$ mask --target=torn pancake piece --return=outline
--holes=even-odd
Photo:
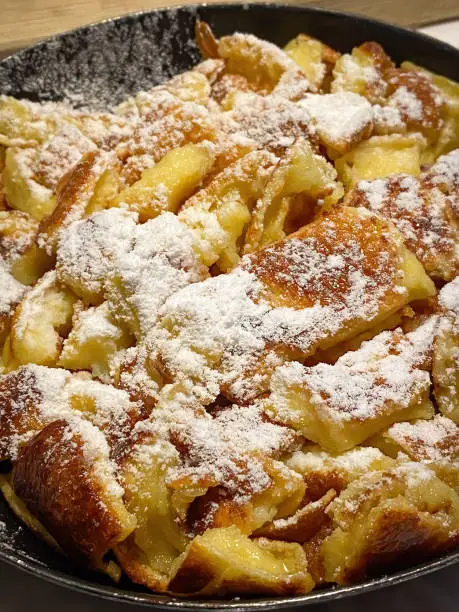
[[[275,419],[296,429],[306,437],[332,452],[342,452],[362,442],[381,429],[396,421],[410,420],[414,418],[430,418],[434,411],[429,397],[431,382],[429,372],[424,369],[432,346],[438,318],[432,317],[414,331],[406,335],[399,329],[392,332],[383,332],[370,341],[364,343],[359,350],[344,354],[334,365],[324,364],[308,367],[295,362],[283,366],[274,373],[271,383],[272,392],[268,402],[268,413]]]
[[[370,473],[355,481],[330,504],[328,511],[336,528],[324,541],[318,550],[325,570],[325,580],[345,584],[379,573],[385,569],[406,566],[454,548],[459,540],[459,499],[454,490],[437,478],[434,471],[419,463],[406,462],[390,470]]]
[[[315,584],[307,571],[306,558],[300,544],[273,541],[263,538],[251,540],[234,527],[207,530],[204,534],[195,538],[181,557],[176,561],[175,572],[169,586],[170,592],[191,595],[222,595],[247,593],[291,595],[309,592]]]
[[[442,315],[438,332],[435,340],[433,358],[433,368],[432,373],[434,384],[434,396],[440,411],[446,416],[452,419],[455,423],[459,425],[459,277],[456,277],[453,281],[444,286],[441,290],[438,297],[439,308]]]
[[[459,488],[459,427],[450,419],[437,413],[432,419],[407,422],[396,423],[373,438],[370,442],[389,456],[396,457],[399,452],[405,453],[412,460],[426,464],[434,470],[439,478],[443,480],[458,492]]]
[[[407,174],[399,174],[368,181],[359,181],[347,196],[345,201],[347,205],[363,206],[390,219],[404,236],[407,246],[419,259],[430,276],[435,279],[451,280],[459,273],[459,150],[455,150],[447,155],[440,157],[432,167],[418,178]]]
[[[125,539],[135,526],[135,520],[127,511],[122,500],[123,492],[115,477],[115,468],[109,457],[109,448],[103,433],[88,422],[77,417],[54,421],[28,442],[21,450],[13,472],[13,487],[15,492],[59,544],[63,551],[75,560],[88,562],[94,568],[103,568],[103,556],[114,544]]]
[[[234,402],[247,401],[268,389],[270,376],[275,367],[288,360],[307,358],[319,349],[326,349],[373,326],[414,299],[422,299],[435,293],[434,286],[415,257],[405,248],[401,236],[392,224],[365,210],[344,207],[302,228],[288,238],[244,258],[240,266],[229,274],[217,276],[181,289],[167,299],[160,311],[159,321],[149,336],[152,353],[156,354],[159,368],[168,376],[179,380],[184,377],[194,382],[203,402],[213,401],[220,392]]]

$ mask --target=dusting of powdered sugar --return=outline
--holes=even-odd
[[[444,286],[441,290],[438,297],[440,306],[444,308],[446,312],[451,314],[455,318],[459,318],[459,276],[452,281]]]
[[[459,208],[459,155],[454,151],[440,158],[433,166],[418,177],[404,174],[397,174],[369,181],[359,181],[347,197],[347,204],[366,207],[389,218],[404,236],[408,246],[417,256],[430,275],[448,280],[459,270],[459,233],[451,218]]]
[[[0,455],[15,460],[20,447],[45,426],[59,419],[68,419],[75,416],[86,417],[108,437],[112,443],[127,435],[132,425],[131,417],[135,415],[139,407],[136,403],[131,402],[127,392],[80,375],[73,375],[64,369],[28,364],[0,378],[0,421],[4,419],[3,436],[0,441]]]
[[[390,98],[388,104],[400,110],[404,117],[409,121],[419,121],[423,119],[424,113],[422,102],[418,98],[415,93],[411,91],[405,86],[399,86]]]
[[[117,498],[121,499],[124,491],[117,481],[116,477],[117,469],[116,465],[110,458],[110,448],[106,438],[100,429],[92,424],[88,421],[76,415],[71,415],[65,418],[66,424],[65,429],[61,440],[74,447],[76,439],[80,442],[83,455],[87,468],[91,475],[96,480],[98,487],[102,488],[103,494],[102,499],[99,500],[98,504],[104,504],[103,498],[107,496],[110,498]]]
[[[378,104],[374,104],[372,107],[372,115],[375,133],[383,135],[399,132],[404,132],[406,126],[403,120],[399,108],[392,106],[382,106]]]
[[[459,427],[450,419],[444,416],[438,414],[429,420],[420,420],[413,422],[396,423],[389,428],[384,434],[384,438],[391,440],[400,445],[401,449],[413,458],[428,461],[441,461],[445,459],[455,460],[459,458]]]
[[[13,307],[17,304],[25,294],[28,288],[23,285],[19,282],[10,274],[4,261],[0,258],[0,317],[9,316],[12,312]]]
[[[58,244],[56,269],[58,278],[67,283],[80,295],[82,291],[98,296],[102,294],[105,280],[113,270],[115,257],[122,258],[123,254],[127,251],[136,227],[137,215],[119,207],[94,213],[86,218],[71,224],[62,231]]]
[[[1,456],[15,459],[20,446],[33,436],[41,426],[68,414],[62,398],[62,394],[65,383],[70,377],[70,373],[60,369],[53,369],[33,364],[28,364],[0,378],[0,420],[3,421],[2,427],[3,435],[0,441]]]
[[[258,403],[242,407],[234,405],[226,407],[215,415],[211,415],[191,400],[185,385],[182,392],[175,390],[171,393],[165,386],[155,409],[148,420],[139,422],[133,431],[140,437],[132,450],[136,463],[150,464],[154,460],[160,459],[165,469],[165,480],[173,490],[175,482],[189,482],[190,486],[223,487],[227,497],[240,504],[247,503],[254,494],[262,492],[273,483],[265,467],[273,464],[268,458],[274,459],[274,468],[296,482],[299,478],[283,464],[275,460],[279,455],[296,445],[297,437],[293,430],[270,422],[265,418],[262,405]],[[218,506],[216,503],[204,520],[210,521]],[[149,440],[148,444],[143,443],[146,435]]]
[[[34,168],[35,174],[42,183],[51,190],[55,191],[58,183],[62,176],[72,168],[80,159],[86,153],[96,149],[96,145],[79,130],[70,123],[66,123],[54,134],[49,139],[40,149],[35,160]]]
[[[136,313],[138,328],[133,330],[143,338],[152,327],[157,318],[159,309],[170,295],[189,284],[198,282],[207,276],[207,269],[199,263],[193,249],[192,233],[173,213],[165,212],[141,225],[136,225],[128,248],[122,251],[118,250],[115,254],[113,265],[113,275],[116,279],[112,291],[110,281],[107,297],[115,315],[118,311],[119,300]]]
[[[337,92],[337,93],[318,95],[308,94],[300,103],[309,113],[323,141],[328,145],[338,147],[349,146],[349,142],[353,142],[372,124],[372,108],[370,104],[364,97],[352,92]]]
[[[178,377],[185,376],[203,385],[202,392],[214,398],[223,386],[240,399],[251,394],[250,385],[260,385],[263,379],[261,372],[265,367],[268,372],[279,362],[278,352],[286,348],[306,356],[314,352],[321,342],[361,320],[371,321],[388,292],[398,289],[397,271],[391,266],[389,252],[381,252],[370,273],[366,266],[365,246],[349,239],[345,244],[333,240],[339,225],[339,215],[335,222],[331,218],[318,225],[325,234],[319,238],[313,234],[286,240],[242,261],[241,266],[229,273],[187,286],[167,299],[160,311],[160,324],[150,332],[150,341],[169,370]],[[284,296],[294,292],[305,300],[294,307],[270,302],[273,298],[261,279],[265,274],[268,278],[268,287],[272,280],[283,287]],[[365,220],[366,216],[364,212],[354,218],[356,224]],[[265,364],[260,369],[260,358]]]
[[[272,379],[273,401],[277,417],[289,423],[290,409],[288,399],[288,390],[293,387],[307,388],[311,404],[326,418],[336,422],[355,421],[363,422],[372,419],[381,414],[389,414],[393,411],[408,407],[415,397],[430,388],[430,374],[421,368],[431,348],[438,323],[438,317],[434,316],[405,336],[399,329],[392,332],[383,332],[371,340],[364,343],[360,349],[345,354],[333,365],[321,363],[312,367],[306,367],[296,362],[284,365],[275,372]]]

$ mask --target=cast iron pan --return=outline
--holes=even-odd
[[[397,63],[407,59],[459,81],[459,51],[432,38],[387,24],[356,16],[309,8],[274,5],[236,5],[188,6],[131,15],[82,28],[51,38],[0,62],[0,93],[42,101],[70,100],[75,106],[109,106],[118,103],[128,95],[147,88],[189,68],[199,60],[199,54],[193,41],[194,24],[197,16],[210,23],[218,35],[228,34],[237,30],[251,33],[282,45],[301,31],[314,36],[344,53],[364,41],[378,40]],[[350,587],[337,587],[318,590],[304,596],[284,598],[259,598],[228,600],[188,601],[154,594],[134,585],[125,578],[116,586],[103,576],[83,571],[53,551],[22,527],[1,498],[0,503],[0,559],[50,581],[102,597],[151,606],[160,609],[213,609],[264,610],[323,602],[399,583],[434,571],[459,561],[459,552],[452,553],[416,567],[400,571]]]

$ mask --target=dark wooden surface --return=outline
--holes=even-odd
[[[174,4],[183,4],[190,0],[7,0],[0,0],[0,53],[10,52],[32,43],[49,35],[106,18],[130,12]],[[402,25],[412,27],[459,16],[459,0],[290,0],[291,3],[316,5],[320,7],[359,13]]]

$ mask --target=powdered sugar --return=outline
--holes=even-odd
[[[74,222],[62,232],[58,245],[56,270],[59,278],[69,283],[79,295],[88,293],[96,298],[101,295],[105,280],[113,268],[115,255],[122,259],[132,238],[137,218],[136,214],[117,208],[95,213],[83,220]]]
[[[297,63],[276,45],[250,34],[236,32],[230,36],[222,37],[219,41],[219,55],[224,59],[228,59],[230,71],[238,66],[242,68],[242,72],[246,74],[249,78],[253,78],[251,73],[250,66],[255,73],[255,67],[258,72],[256,79],[260,81],[260,85],[270,92],[278,93],[290,99],[296,99],[306,92],[311,90],[311,85]]]
[[[348,147],[350,142],[354,142],[357,138],[363,134],[364,130],[370,127],[372,122],[372,112],[370,103],[362,96],[351,92],[338,92],[333,94],[315,95],[307,95],[300,103],[309,113],[318,131],[319,135],[327,145],[338,148]]]
[[[76,436],[81,440],[83,454],[89,468],[99,487],[101,487],[105,494],[111,498],[117,498],[121,499],[124,492],[123,488],[119,484],[116,479],[117,469],[115,463],[110,460],[110,449],[106,439],[101,430],[90,423],[90,422],[76,416],[71,416],[66,419],[67,425],[67,434],[70,440]]]
[[[308,356],[325,340],[360,320],[371,320],[385,295],[398,283],[390,266],[387,253],[381,253],[379,261],[374,263],[371,274],[379,268],[377,284],[366,269],[365,246],[349,239],[343,244],[334,240],[334,233],[338,226],[331,219],[322,221],[324,236],[306,235],[299,239],[294,238],[264,250],[262,254],[243,260],[241,267],[226,275],[218,276],[182,289],[169,298],[160,311],[161,326],[151,332],[151,343],[155,346],[170,372],[179,377],[186,376],[203,385],[201,391],[215,398],[222,386],[239,398],[250,396],[254,391],[251,386],[257,388],[266,384],[266,376],[279,361],[281,352],[286,349]],[[292,292],[301,297],[296,307],[288,307],[288,300],[270,304],[270,293],[263,283],[264,274],[268,277],[268,288],[273,280],[284,288],[285,296]],[[354,219],[356,225],[366,217],[366,212]],[[260,358],[265,365],[260,368]]]
[[[459,149],[455,149],[447,154],[440,156],[432,166],[430,170],[427,174],[429,180],[445,190],[450,191],[459,190]]]
[[[441,415],[436,415],[432,420],[419,420],[413,423],[398,423],[391,426],[384,435],[384,437],[394,441],[400,445],[402,450],[414,458],[429,461],[442,461],[446,459],[452,460],[459,459],[459,427],[451,420]]]
[[[307,389],[311,404],[330,419],[336,421],[361,421],[372,419],[383,411],[397,410],[408,407],[415,397],[429,389],[430,385],[430,375],[420,368],[425,360],[434,338],[434,332],[438,323],[438,317],[432,317],[417,329],[404,337],[400,331],[384,332],[367,342],[357,351],[346,353],[334,365],[322,364],[307,368],[295,362],[281,367],[273,374],[272,389],[287,389],[293,386],[300,386]],[[282,417],[283,411],[289,412],[289,408],[280,395],[275,398],[277,414]]]
[[[360,190],[364,195],[368,202],[370,209],[376,212],[380,211],[388,195],[387,184],[387,180],[382,178],[371,181],[362,180],[358,182],[357,189]]]
[[[14,161],[18,168],[21,178],[24,182],[29,193],[29,197],[33,199],[33,205],[34,211],[40,213],[41,209],[46,210],[49,208],[48,203],[53,196],[52,190],[39,183],[36,179],[34,169],[36,161],[36,150],[32,148],[25,148],[23,149],[16,149],[11,152],[11,155],[14,156]]]
[[[133,424],[131,419],[135,416],[138,406],[131,402],[126,391],[89,379],[84,375],[71,375],[67,370],[29,364],[1,378],[0,396],[2,401],[0,412],[0,422],[2,427],[1,454],[15,459],[20,446],[46,425],[60,419],[70,419],[79,415],[89,420],[109,437],[112,445],[128,434]]]
[[[27,288],[16,280],[9,272],[3,260],[0,258],[0,317],[10,316],[13,307],[17,304],[26,292]]]
[[[372,114],[375,132],[378,134],[389,134],[399,132],[403,132],[405,129],[405,124],[403,120],[399,108],[392,106],[382,106],[378,104],[374,104],[372,107]]]
[[[386,88],[386,84],[382,78],[379,70],[370,64],[363,66],[350,54],[346,54],[340,57],[340,70],[338,71],[335,69],[333,73],[333,80],[331,86],[331,92],[348,91],[348,81],[351,82],[363,83],[366,88],[372,88],[379,93],[384,93]]]
[[[116,252],[113,264],[113,274],[115,278],[114,291],[109,286],[108,299],[115,316],[120,313],[119,304],[121,299],[121,317],[125,317],[134,331],[142,337],[150,330],[158,315],[159,309],[168,296],[190,283],[197,282],[207,275],[207,271],[199,262],[193,250],[192,233],[171,213],[163,213],[162,215],[143,224],[135,226],[129,246],[126,250]],[[132,315],[122,313],[125,305],[135,313],[136,323],[131,323]]]
[[[171,440],[180,453],[174,457],[173,448],[166,453],[175,459],[165,473],[165,478],[173,488],[174,482],[185,479],[196,486],[200,483],[206,487],[220,485],[224,487],[230,497],[239,503],[247,502],[252,495],[267,488],[272,483],[265,468],[266,457],[275,457],[292,447],[296,440],[296,436],[292,430],[269,422],[264,416],[261,405],[256,403],[246,407],[228,406],[213,416],[199,408],[187,394],[174,391],[171,399],[171,391],[165,386],[156,408],[148,421],[143,421],[136,426],[136,432],[153,432],[156,440],[156,446],[160,445],[161,452],[167,440]],[[144,449],[146,459],[150,451],[149,447]],[[287,470],[283,465],[279,464],[277,468]]]
[[[394,469],[394,476],[403,478],[405,480],[408,487],[413,488],[421,487],[425,486],[426,482],[430,481],[436,478],[434,471],[427,466],[423,464],[411,462],[407,462]]]
[[[452,314],[455,318],[459,318],[459,276],[452,281],[444,286],[441,290],[438,297],[439,303],[446,311]]]
[[[79,314],[79,319],[81,326],[81,332],[79,335],[79,341],[83,343],[96,337],[111,338],[117,340],[120,336],[120,330],[107,316],[106,310],[101,308],[89,308],[88,310],[84,311]]]
[[[82,155],[96,148],[95,144],[88,138],[83,135],[76,127],[69,123],[65,123],[40,149],[38,155],[35,161],[35,173],[38,179],[47,187],[55,191],[58,183],[62,176],[67,172],[78,162]]]
[[[254,93],[239,92],[235,95],[233,103],[232,110],[223,116],[223,130],[232,141],[246,146],[277,149],[290,146],[300,137],[308,138],[315,133],[308,110],[300,103],[291,102],[283,96],[273,94],[269,96],[261,96]]]
[[[69,414],[62,397],[63,388],[70,376],[68,371],[29,364],[18,369],[0,379],[0,419],[3,435],[0,441],[1,455],[15,459],[20,446],[33,436],[38,427]]]
[[[110,439],[110,443],[114,445],[127,436],[133,425],[132,419],[135,415],[139,407],[131,401],[127,392],[121,389],[117,389],[110,385],[104,384],[97,381],[81,377],[77,375],[68,380],[63,390],[61,401],[72,411],[78,411],[103,432]]]
[[[401,110],[403,114],[407,119],[409,121],[419,121],[423,119],[424,113],[422,103],[414,93],[404,86],[399,86],[389,99],[389,105],[393,106]]]
[[[155,369],[149,359],[149,355],[146,347],[143,343],[119,352],[114,358],[111,363],[112,368],[111,373],[112,378],[118,380],[117,386],[127,391],[132,399],[142,401],[147,412],[155,404],[158,398],[158,394],[162,380],[160,374]]]
[[[16,319],[15,326],[15,333],[17,338],[23,337],[27,330],[31,321],[39,321],[42,315],[42,299],[49,291],[53,291],[56,287],[56,274],[53,269],[44,275],[36,285],[26,292],[20,306],[21,310],[21,316]]]
[[[162,159],[169,151],[190,142],[200,142],[206,140],[214,140],[216,136],[216,124],[218,124],[218,116],[214,116],[205,106],[194,101],[181,100],[178,96],[164,87],[158,87],[137,97],[137,103],[140,107],[140,116],[135,125],[132,136],[127,142],[120,145],[120,156],[127,159],[130,166],[135,165],[137,171],[143,170],[142,161],[150,166]]]
[[[206,272],[198,262],[193,250],[192,233],[171,213],[165,213],[141,225],[136,225],[137,215],[122,209],[115,208],[96,213],[85,219],[72,224],[62,233],[57,252],[57,269],[59,277],[70,284],[77,294],[93,302],[100,301],[105,291],[114,316],[127,322],[133,332],[144,335],[156,319],[159,306],[170,294],[187,284],[202,279]]]

